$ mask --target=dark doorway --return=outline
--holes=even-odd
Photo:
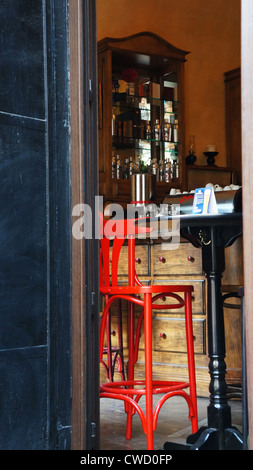
[[[1,211],[0,250],[0,405],[0,449],[70,449],[71,433],[71,227],[70,187],[68,51],[68,2],[64,0],[37,1],[17,0],[2,0],[0,7],[1,24],[0,53],[1,68],[0,81],[0,189]]]

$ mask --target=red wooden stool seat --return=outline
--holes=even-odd
[[[105,222],[101,213],[100,224],[100,231],[102,235],[100,241],[100,293],[108,297],[102,315],[100,329],[100,361],[103,361],[104,336],[111,305],[119,299],[127,301],[129,305],[128,318],[128,380],[110,381],[101,385],[101,392],[99,396],[121,400],[125,403],[125,410],[127,414],[126,438],[131,439],[132,417],[136,411],[140,417],[143,429],[147,437],[147,449],[153,450],[153,433],[156,428],[159,411],[166,400],[173,396],[181,396],[187,401],[193,434],[198,430],[196,389],[192,321],[191,297],[193,290],[193,286],[169,285],[156,286],[150,285],[146,286],[142,285],[135,272],[135,234],[148,232],[152,229],[138,227],[135,220],[126,220],[116,221],[112,219]],[[152,375],[152,309],[175,309],[184,307],[185,312],[185,318],[189,381],[165,381],[153,380]],[[144,321],[145,378],[141,380],[134,380],[134,368],[138,355],[141,323]],[[126,240],[128,244],[128,285],[118,285],[118,262],[121,249]],[[173,298],[176,302],[160,305],[155,303],[160,297]],[[142,310],[135,330],[135,305],[141,306]],[[146,398],[146,411],[145,415],[138,401],[144,394]],[[153,394],[162,394],[162,396],[153,411]],[[110,240],[112,240],[112,263],[110,263]],[[184,390],[189,388],[189,394]]]

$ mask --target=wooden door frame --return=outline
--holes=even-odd
[[[84,249],[84,240],[78,240],[72,237],[72,379],[73,383],[72,394],[72,443],[71,447],[75,450],[84,448],[85,436],[85,336],[84,306],[85,302],[84,281],[84,268],[85,264]],[[83,189],[84,182],[83,159],[83,112],[82,108],[83,98],[82,63],[82,17],[81,0],[69,2],[69,37],[70,59],[70,101],[71,123],[71,175],[72,197],[72,210],[75,205],[84,202]]]
[[[253,316],[252,303],[253,281],[253,235],[252,231],[253,211],[252,185],[253,169],[252,148],[253,150],[253,87],[252,83],[253,69],[253,4],[252,0],[241,0],[241,75],[242,97],[242,174],[243,196],[243,232],[244,254],[244,280],[245,296],[244,300],[245,306],[246,340],[247,372],[248,408],[249,428],[249,448],[253,450],[253,347]]]
[[[72,385],[72,450],[99,449],[99,384],[98,335],[99,312],[98,305],[99,300],[98,289],[98,253],[96,240],[78,240],[72,235]],[[97,82],[96,71],[96,31],[95,2],[88,0],[69,0],[69,38],[70,60],[70,99],[71,121],[71,173],[72,195],[72,209],[78,204],[86,203],[94,212],[94,203],[95,197],[98,193],[97,135],[97,97],[96,86]]]

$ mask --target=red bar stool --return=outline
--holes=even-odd
[[[141,419],[143,430],[147,437],[147,450],[153,450],[153,433],[156,429],[158,416],[162,406],[168,398],[178,395],[183,397],[187,401],[193,434],[198,430],[196,387],[193,340],[191,298],[193,290],[193,286],[171,286],[167,285],[143,286],[137,276],[135,270],[135,236],[139,233],[146,233],[152,230],[145,227],[138,227],[135,220],[118,220],[112,219],[105,221],[100,213],[100,231],[101,235],[100,244],[100,293],[108,297],[102,315],[100,329],[100,361],[103,360],[104,339],[106,324],[112,304],[119,299],[124,299],[129,302],[128,321],[128,380],[112,381],[100,385],[100,397],[112,398],[124,401],[127,415],[126,434],[127,439],[131,439],[132,423],[132,418],[136,411]],[[167,381],[153,380],[152,373],[152,308],[163,308],[174,309],[185,307],[185,318],[189,379],[189,381]],[[134,366],[137,361],[141,324],[144,319],[145,369],[145,380],[134,380]],[[128,285],[120,286],[118,282],[118,264],[120,252],[126,239],[128,243]],[[138,320],[136,332],[134,328],[134,305],[141,305],[142,312]],[[178,302],[159,306],[155,301],[162,297],[170,297]],[[145,415],[138,402],[142,396],[146,396],[146,413]],[[153,411],[153,394],[163,394],[156,406]],[[112,262],[110,271],[110,242],[112,238]],[[184,390],[189,388],[189,394]]]

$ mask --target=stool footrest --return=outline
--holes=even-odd
[[[123,381],[110,382],[101,384],[100,388],[101,392],[118,394],[129,395],[145,395],[146,391],[145,386],[145,380],[135,380],[131,381],[127,380]],[[152,380],[152,389],[154,394],[170,392],[178,390],[182,390],[190,386],[189,382],[170,381],[166,381]]]
[[[132,409],[131,416],[136,412],[138,413],[142,423],[143,430],[147,435],[147,423],[146,418],[139,404],[138,403],[141,397],[146,395],[145,382],[144,380],[135,380],[131,381],[111,382],[102,384],[100,388],[101,390],[100,398],[110,398],[124,401],[125,405],[125,410],[128,414],[130,410],[129,406],[132,406]],[[190,395],[186,393],[185,388],[189,388],[190,386],[189,382],[159,381],[154,380],[152,383],[152,394],[163,394],[163,395],[158,402],[153,412],[152,427],[154,432],[156,429],[158,416],[161,408],[166,400],[174,396],[181,396],[186,400],[189,410],[189,419],[192,420],[197,419],[196,413]],[[141,388],[133,388],[135,387],[143,387]]]

